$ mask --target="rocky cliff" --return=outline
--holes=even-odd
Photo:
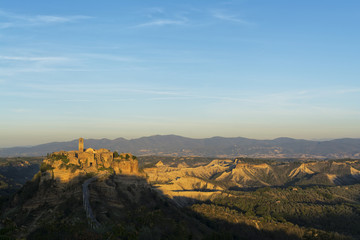
[[[206,165],[194,167],[179,164],[178,167],[170,166],[163,164],[158,164],[154,167],[143,169],[148,177],[148,181],[170,197],[176,199],[181,196],[200,200],[211,199],[223,194],[228,190],[238,190],[271,186],[295,186],[324,185],[329,186],[353,184],[360,182],[360,160],[327,161],[313,162],[294,162],[290,163],[278,162],[251,163],[242,161],[240,158],[233,160],[215,160]]]

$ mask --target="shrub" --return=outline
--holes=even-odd
[[[88,172],[90,173],[86,173],[85,178],[91,178],[95,176],[97,174],[93,172]]]
[[[46,171],[54,169],[52,166],[43,162],[42,164],[41,162],[40,171],[42,172],[46,172]]]
[[[70,168],[72,173],[73,173],[77,170],[82,168],[81,167],[77,165],[73,164],[69,164],[68,166],[67,164],[67,169],[69,169]]]
[[[67,157],[60,160],[64,162],[63,163],[67,164],[68,162],[69,164],[69,159]]]
[[[107,171],[112,174],[114,173],[114,169],[112,167],[106,168],[102,165],[97,169],[100,171]]]
[[[69,163],[69,160],[66,155],[62,154],[52,154],[50,158],[52,160],[60,160],[64,162],[65,164]]]

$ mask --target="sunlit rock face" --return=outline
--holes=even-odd
[[[319,161],[307,162],[275,162],[267,161],[267,163],[246,162],[240,159],[230,160],[219,159],[221,160],[214,160],[207,165],[195,166],[190,167],[185,164],[171,165],[167,165],[160,161],[152,167],[144,169],[148,181],[159,190],[171,198],[183,200],[180,197],[189,199],[206,200],[215,198],[225,194],[227,190],[254,188],[258,188],[272,186],[299,185],[299,186],[320,185],[332,186],[337,185],[345,185],[359,183],[360,179],[360,160]],[[178,203],[183,205],[183,202]]]
[[[139,175],[138,166],[138,162],[135,156],[129,153],[123,153],[119,154],[103,148],[97,150],[90,148],[84,149],[84,141],[81,137],[79,140],[79,150],[55,152],[49,155],[43,162],[41,166],[41,180],[44,181],[52,179],[57,181],[63,183],[78,179],[87,174],[104,174],[108,173],[112,174]]]

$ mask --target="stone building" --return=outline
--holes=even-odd
[[[63,151],[55,152],[50,155],[49,162],[51,159],[60,160],[63,158],[67,159],[61,163],[70,166],[77,166],[87,172],[95,172],[100,170],[109,169],[113,169],[116,174],[138,174],[138,162],[136,159],[136,157],[129,153],[122,153],[114,158],[114,153],[107,149],[102,148],[97,150],[90,148],[84,149],[84,139],[80,137],[79,142],[78,150],[68,151]]]

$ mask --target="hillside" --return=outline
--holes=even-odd
[[[27,181],[31,180],[35,173],[39,171],[40,164],[44,158],[38,157],[22,157],[20,158],[0,158],[0,196],[6,196],[10,195],[15,192],[23,186]]]
[[[201,157],[149,157],[139,158],[142,163],[138,164],[138,158],[130,153],[116,153],[104,148],[96,149],[90,148],[84,149],[84,140],[80,137],[77,150],[52,152],[42,161],[39,172],[14,195],[0,198],[0,239],[193,239],[358,239],[360,235],[358,224],[360,220],[360,160],[292,161],[288,162],[271,160],[242,158],[232,159],[216,159]],[[13,162],[23,167],[31,165],[17,157]],[[40,159],[33,158],[34,164]]]
[[[264,187],[310,186],[340,186],[360,183],[360,160],[317,161],[307,162],[286,162],[273,161],[253,162],[247,159],[223,160],[214,160],[205,165],[197,166],[189,166],[185,163],[177,162],[177,164],[168,165],[161,162],[152,167],[144,169],[150,183],[172,198],[182,196],[190,197],[200,200],[207,200],[223,194],[224,191],[235,190],[254,189]],[[180,200],[179,205],[184,204]]]
[[[318,141],[302,140],[287,138],[279,138],[272,140],[259,140],[243,138],[229,138],[217,137],[202,139],[195,139],[172,135],[158,135],[129,140],[122,138],[118,138],[113,140],[105,139],[86,139],[87,143],[95,148],[102,147],[115,151],[124,152],[131,152],[136,155],[141,156],[149,155],[168,156],[191,156],[214,157],[228,157],[226,158],[239,157],[272,158],[330,158],[334,159],[347,158],[360,158],[360,139],[339,139],[327,141]],[[0,156],[4,157],[13,156],[44,156],[48,153],[64,150],[71,150],[77,140],[66,142],[55,142],[29,147],[22,147],[4,148],[0,149]]]
[[[7,239],[207,239],[358,239],[360,233],[357,224],[360,220],[360,193],[359,174],[360,165],[359,160],[286,163],[273,161],[262,161],[245,159],[229,160],[223,159],[213,160],[205,164],[189,166],[186,161],[191,163],[192,159],[184,159],[168,165],[168,161],[160,161],[153,167],[131,173],[124,173],[118,168],[117,157],[103,162],[102,158],[96,159],[96,165],[78,158],[78,166],[73,161],[71,151],[67,154],[53,153],[41,163],[41,171],[7,202],[0,203],[1,212],[0,221],[0,238]],[[316,175],[329,175],[327,185],[312,186],[320,179]],[[291,187],[264,187],[242,190],[238,187],[273,186],[281,184],[292,185]],[[135,161],[134,155],[128,154],[131,159],[125,161]],[[102,167],[108,162],[109,168]]]

